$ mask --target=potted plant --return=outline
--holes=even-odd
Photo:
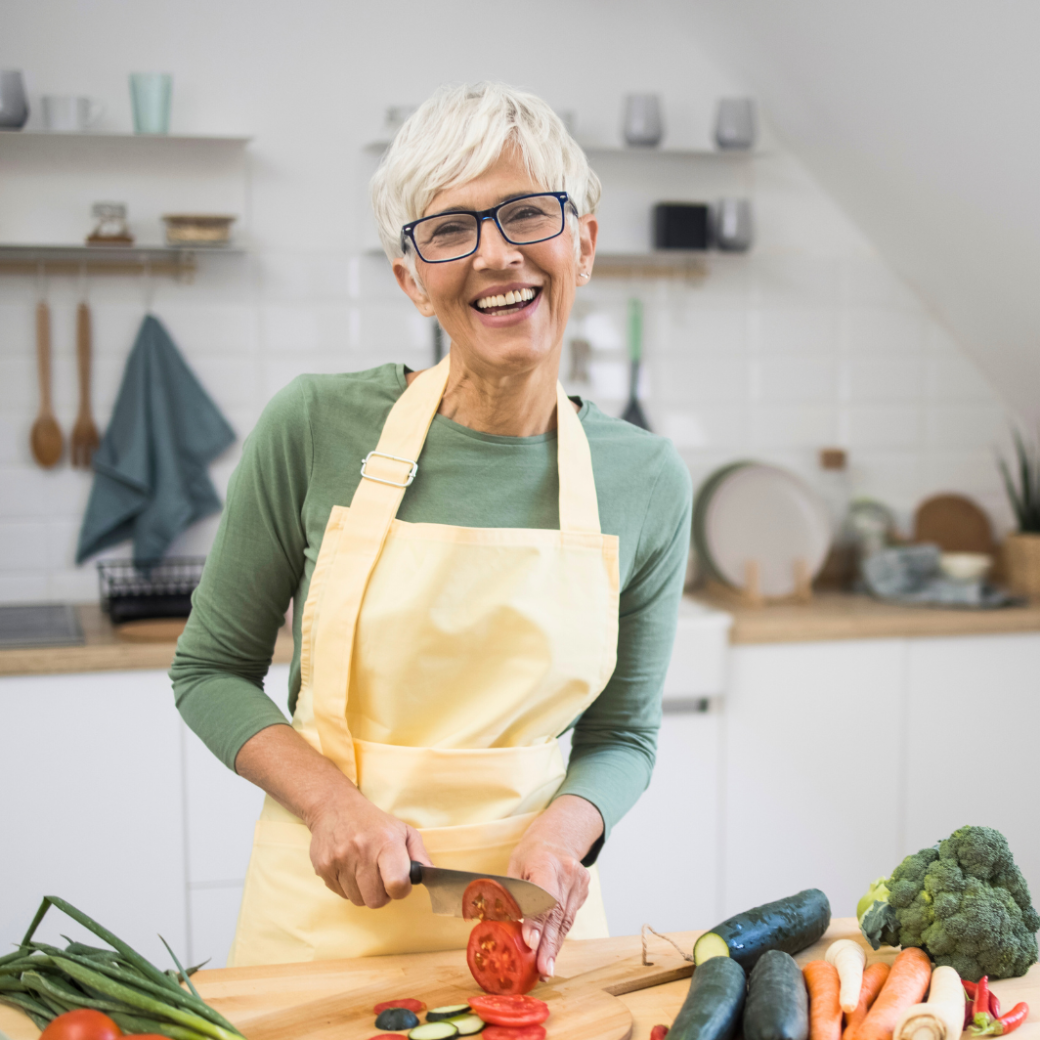
[[[999,463],[1004,482],[1018,525],[1018,531],[1008,535],[1004,543],[1004,563],[1008,585],[1013,592],[1040,600],[1040,445],[1027,445],[1019,432],[1014,431],[1016,474],[1003,457]]]

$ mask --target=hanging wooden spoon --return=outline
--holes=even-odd
[[[52,468],[61,458],[64,445],[63,435],[53,413],[51,401],[51,364],[50,313],[47,302],[41,299],[36,306],[36,342],[40,389],[40,409],[31,430],[31,448],[34,459],[42,468]]]
[[[92,456],[99,446],[99,433],[92,416],[90,398],[91,362],[91,316],[88,304],[82,300],[77,308],[77,355],[79,378],[79,411],[70,439],[70,453],[73,466],[90,469]]]

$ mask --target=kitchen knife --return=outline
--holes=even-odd
[[[461,917],[464,891],[470,883],[480,878],[495,881],[508,891],[516,901],[524,918],[536,917],[549,911],[557,905],[557,901],[545,890],[530,882],[513,878],[433,867],[412,861],[410,867],[410,880],[413,885],[423,884],[429,892],[434,914]]]

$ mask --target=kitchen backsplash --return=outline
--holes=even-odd
[[[756,162],[754,198],[758,242],[749,256],[712,256],[702,282],[595,278],[580,294],[568,339],[579,335],[591,342],[590,385],[569,385],[615,415],[623,411],[626,374],[624,344],[627,297],[638,294],[645,302],[645,408],[654,430],[672,438],[698,482],[717,465],[741,456],[785,464],[815,481],[818,449],[837,445],[849,450],[851,490],[889,502],[905,524],[916,503],[933,492],[955,490],[977,497],[1003,532],[1011,523],[993,460],[1010,422],[1005,407],[960,349],[792,158],[779,152]],[[239,443],[211,467],[216,485],[223,492],[245,438],[268,398],[299,373],[356,370],[396,360],[421,368],[432,360],[432,329],[399,291],[384,259],[366,254],[260,251],[245,257],[205,258],[193,285],[155,279],[153,309],[239,434]],[[32,278],[3,277],[0,291],[0,602],[96,599],[97,581],[93,562],[77,569],[72,559],[91,477],[65,463],[48,473],[33,465],[27,437],[36,407],[33,313],[36,289]],[[130,345],[144,313],[145,287],[135,278],[97,277],[90,284],[95,350],[95,404],[100,424],[107,420]],[[78,297],[75,279],[51,280],[56,414],[67,433],[75,416],[74,310]],[[200,522],[173,548],[176,553],[206,553],[218,520]]]

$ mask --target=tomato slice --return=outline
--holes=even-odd
[[[471,932],[467,948],[467,964],[477,984],[490,994],[525,994],[537,984],[539,978],[536,966],[536,951],[529,948],[523,938],[521,926],[518,922],[485,920],[477,923]]]
[[[463,895],[463,918],[468,919],[502,921],[518,921],[522,916],[518,905],[510,893],[499,883],[490,879],[483,878],[475,880],[468,885]]]
[[[377,1017],[382,1011],[395,1008],[403,1008],[411,1011],[417,1015],[426,1010],[427,1005],[422,1001],[412,998],[406,998],[402,999],[386,1001],[376,1005],[372,1011]]]
[[[508,995],[482,994],[469,998],[468,1002],[473,1010],[486,1022],[492,1025],[515,1027],[538,1025],[546,1020],[550,1013],[549,1006],[543,1001],[529,996],[517,994]]]
[[[485,1028],[480,1035],[485,1040],[545,1040],[546,1031],[541,1025],[533,1025],[514,1027],[492,1025]]]
[[[653,1026],[650,1036],[650,1040],[664,1040],[670,1030],[670,1026],[660,1024]]]

